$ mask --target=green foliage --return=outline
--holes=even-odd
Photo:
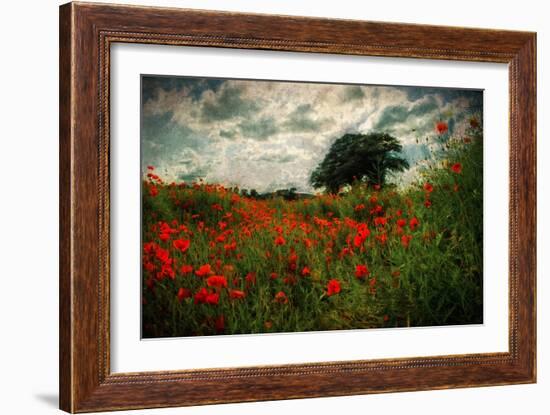
[[[370,133],[368,134],[346,134],[334,142],[322,162],[313,172],[310,179],[311,184],[316,188],[325,187],[328,192],[337,193],[342,186],[351,184],[355,180],[365,180],[371,183],[384,185],[388,171],[403,171],[409,167],[408,161],[398,156],[403,148],[396,138],[386,133]]]

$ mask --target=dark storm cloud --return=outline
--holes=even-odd
[[[208,173],[208,169],[207,166],[202,166],[191,170],[184,173],[181,173],[177,175],[177,180],[185,182],[190,183],[202,178]]]
[[[225,87],[216,101],[207,101],[203,103],[202,112],[202,117],[203,121],[217,121],[230,119],[236,117],[246,116],[253,112],[256,112],[259,108],[258,104],[251,100],[242,97],[243,93],[243,88],[237,85]]]
[[[199,150],[205,146],[204,140],[199,137],[192,129],[180,125],[172,121],[172,112],[167,112],[161,115],[144,116],[142,124],[142,160],[148,164],[158,165],[163,164],[168,160],[176,161],[179,154],[186,149],[190,149]]]
[[[254,160],[257,161],[261,162],[282,163],[286,163],[294,161],[297,157],[296,155],[286,154],[267,154],[261,156]]]
[[[237,133],[237,131],[233,130],[220,130],[219,135],[224,138],[230,139],[234,139],[236,137]]]
[[[384,109],[378,121],[374,127],[375,130],[384,131],[389,130],[391,131],[394,126],[407,122],[411,118],[419,118],[438,109],[438,105],[436,100],[432,95],[428,99],[410,107],[405,105],[390,106]]]
[[[436,95],[440,97],[444,104],[450,103],[456,99],[465,98],[469,100],[471,107],[475,107],[479,109],[483,103],[483,91],[479,90],[468,90],[448,88],[426,87],[397,87],[407,93],[407,98],[411,101],[416,101],[427,95]]]
[[[346,88],[343,95],[343,99],[344,101],[348,101],[359,100],[365,97],[365,93],[361,87],[356,85],[354,85]]]
[[[256,120],[252,119],[247,119],[238,125],[240,132],[243,137],[254,139],[262,141],[270,137],[279,132],[279,129],[273,117],[264,117]]]
[[[314,132],[320,130],[325,120],[317,120],[312,117],[313,112],[311,104],[302,104],[297,107],[288,117],[288,119],[284,122],[283,126],[289,131],[294,132]]]
[[[187,89],[189,96],[196,100],[200,99],[203,92],[207,90],[217,91],[225,81],[217,79],[192,78],[156,76],[154,75],[144,75],[141,80],[142,84],[142,98],[144,103],[149,100],[157,97],[160,91],[180,92],[184,89]]]

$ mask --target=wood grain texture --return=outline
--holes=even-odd
[[[402,24],[197,11],[190,10],[77,3],[70,3],[60,7],[60,408],[69,412],[76,412],[191,405],[211,403],[283,399],[534,382],[536,377],[535,318],[536,186],[536,37],[534,33]],[[109,93],[110,44],[117,42],[256,49],[509,63],[510,75],[510,313],[509,352],[471,355],[301,364],[276,366],[120,374],[110,372],[109,313]]]
[[[71,85],[72,73],[71,69],[72,41],[72,22],[70,8],[66,7],[60,9],[59,68],[59,95],[60,109],[59,118],[60,146],[59,169],[60,173],[59,180],[60,195],[59,204],[59,227],[60,249],[59,268],[60,272],[59,293],[59,347],[60,351],[59,372],[63,378],[60,384],[60,407],[66,410],[71,410],[73,401],[72,390],[73,381],[72,358],[72,341],[71,300],[73,291],[71,287],[71,262],[72,248],[70,231],[72,222],[71,215],[71,153],[72,129],[71,122],[73,118],[71,103],[72,99],[72,89]]]

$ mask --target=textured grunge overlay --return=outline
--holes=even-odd
[[[483,323],[483,91],[419,86],[361,85],[155,76],[143,75],[141,81],[142,275],[142,335],[147,338],[164,337],[475,324]]]

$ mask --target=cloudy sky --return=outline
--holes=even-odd
[[[309,182],[309,175],[323,159],[332,143],[346,133],[363,133],[378,131],[390,133],[401,141],[404,154],[413,168],[395,181],[409,180],[423,160],[432,156],[435,123],[440,120],[448,122],[450,134],[458,135],[463,131],[471,114],[481,114],[483,98],[481,91],[425,87],[404,87],[365,85],[346,85],[313,83],[148,76],[142,76],[142,170],[148,165],[155,165],[159,173],[168,181],[191,181],[201,178],[208,182],[253,189],[263,192],[293,187],[302,192],[313,192]]]

